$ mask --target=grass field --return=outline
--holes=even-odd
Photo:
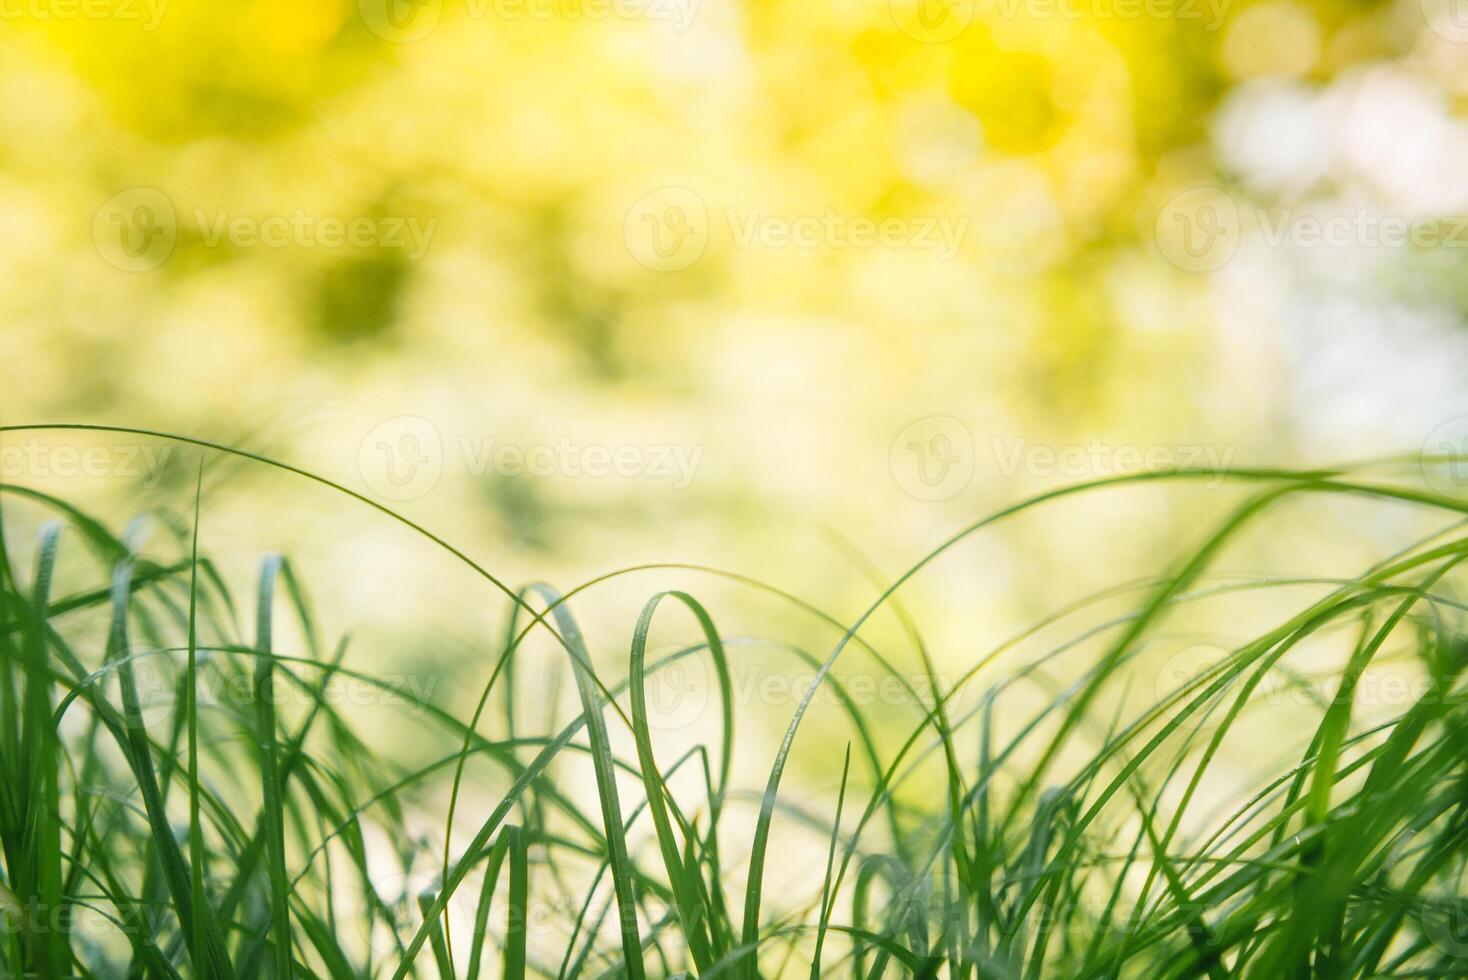
[[[172,514],[166,544],[136,552],[134,539],[33,488],[0,486],[0,912],[0,967],[6,976],[271,977],[929,976],[1003,978],[1468,976],[1468,708],[1458,567],[1468,556],[1468,503],[1370,472],[1232,471],[1227,486],[1243,502],[1153,577],[1057,607],[1031,630],[972,658],[962,678],[939,676],[919,623],[906,618],[907,650],[876,650],[863,636],[868,617],[901,608],[901,587],[939,554],[1013,515],[1098,486],[1063,488],[977,520],[877,592],[870,609],[853,623],[826,617],[830,645],[800,662],[827,685],[805,692],[758,784],[736,779],[744,726],[769,722],[736,709],[739,644],[719,631],[720,610],[683,591],[650,595],[630,636],[583,637],[574,617],[580,591],[503,582],[438,537],[503,606],[503,633],[486,638],[470,715],[443,707],[453,692],[354,668],[350,642],[318,631],[305,582],[285,559],[263,556],[254,592],[239,595],[199,545],[199,507]],[[1434,534],[1400,542],[1387,560],[1310,580],[1215,576],[1214,559],[1280,503],[1344,497],[1431,517]],[[1276,591],[1300,599],[1291,615],[1157,690],[1138,668],[1171,616],[1225,595]],[[716,737],[675,755],[650,720],[648,693],[661,673],[696,660],[714,682],[707,710]],[[553,637],[574,680],[583,713],[541,730],[515,711],[515,691],[545,665],[515,658],[526,637]],[[855,656],[878,666],[918,704],[904,737],[886,709],[839,687],[836,665]],[[408,750],[340,691],[391,704],[428,732]],[[824,745],[834,793],[813,794],[787,762],[797,741]],[[775,852],[812,854],[816,872],[799,892],[770,885]],[[1222,762],[1235,742],[1250,739],[1248,784],[1216,788]],[[802,728],[808,707],[829,687],[845,730]],[[1329,641],[1340,654],[1323,676],[1296,668],[1297,652]],[[687,644],[668,653],[648,640],[663,619],[683,621]],[[1101,481],[1106,484],[1192,482],[1217,475],[1183,471]],[[821,611],[760,581],[739,581],[820,620]],[[1020,660],[1005,655],[1039,635],[1062,637]],[[342,506],[383,508],[341,487]]]

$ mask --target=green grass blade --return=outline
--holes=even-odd
[[[266,856],[272,913],[271,931],[274,969],[276,977],[289,978],[293,972],[291,949],[292,945],[284,848],[284,804],[279,773],[273,650],[273,612],[275,583],[284,563],[280,556],[269,556],[262,563],[258,587],[256,649],[261,655],[255,660],[253,698],[256,728],[256,746],[261,773],[262,811],[266,833]]]
[[[203,463],[202,458],[197,471],[194,505],[194,517],[191,537],[188,621],[188,656],[186,674],[186,699],[189,805],[189,838],[192,899],[194,903],[192,949],[204,949],[205,943],[203,904],[207,901],[204,883],[204,849],[200,808],[198,735],[197,620],[199,533],[201,510]]]
[[[507,841],[509,868],[509,923],[504,954],[504,980],[525,980],[527,947],[530,912],[528,901],[528,856],[526,834],[521,828],[512,825],[505,827],[501,839]]]
[[[644,975],[634,882],[635,877],[627,850],[609,741],[602,712],[602,696],[595,681],[588,653],[578,627],[556,592],[548,586],[538,585],[534,589],[552,607],[557,627],[569,655],[583,708],[588,737],[593,753],[593,762],[617,906],[626,972],[630,980],[641,980]]]
[[[130,652],[127,621],[129,607],[131,563],[123,563],[114,573],[112,626],[109,635],[108,660],[122,662],[118,673],[122,691],[129,761],[143,798],[153,843],[174,908],[186,933],[193,936],[192,875],[183,860],[163,806],[142,714]],[[221,978],[233,976],[222,933],[206,902],[197,906],[204,910],[205,949],[193,951],[196,971],[201,975]]]
[[[721,641],[710,617],[699,603],[685,592],[656,594],[644,607],[635,627],[631,649],[629,678],[633,729],[649,812],[653,821],[660,851],[674,897],[675,906],[690,953],[699,972],[707,971],[717,957],[708,937],[709,915],[695,882],[691,880],[697,869],[685,865],[680,855],[665,801],[666,787],[658,769],[652,745],[646,702],[645,677],[645,656],[649,629],[659,604],[665,596],[672,595],[689,608],[697,619],[716,663],[723,665],[724,657]],[[721,766],[721,786],[727,777],[727,751],[732,738],[732,722],[726,710],[724,722],[725,759]],[[720,666],[721,675],[727,676],[727,667]]]
[[[821,899],[821,910],[810,972],[812,980],[819,980],[822,950],[829,925],[834,902],[833,885],[832,879],[835,855],[850,766],[850,742],[846,747],[835,815],[833,819],[831,838],[828,850]]]

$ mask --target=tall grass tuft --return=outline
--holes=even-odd
[[[0,974],[19,977],[638,977],[1299,978],[1468,976],[1468,700],[1468,641],[1454,579],[1468,553],[1468,503],[1359,472],[1233,471],[1236,507],[1165,573],[1059,607],[1024,633],[969,657],[962,677],[943,679],[915,622],[899,609],[912,650],[878,650],[864,627],[932,560],[994,524],[1061,498],[1139,483],[1213,480],[1215,472],[1142,473],[1049,492],[973,522],[885,587],[862,616],[846,623],[770,585],[710,569],[701,572],[778,599],[831,633],[824,657],[788,648],[817,678],[790,712],[760,781],[740,781],[741,727],[769,721],[739,710],[733,680],[744,643],[719,631],[716,610],[686,590],[651,595],[628,636],[599,639],[595,658],[572,613],[580,593],[619,572],[563,593],[538,583],[514,590],[442,539],[410,525],[464,562],[504,604],[507,625],[476,670],[475,710],[351,666],[350,644],[319,635],[305,583],[282,557],[263,556],[253,595],[236,595],[201,545],[202,495],[176,518],[174,541],[155,554],[56,497],[15,484],[0,489]],[[1218,556],[1285,501],[1344,496],[1420,511],[1436,528],[1378,563],[1327,579],[1238,579],[1215,574]],[[1187,611],[1248,592],[1294,598],[1291,613],[1155,691],[1153,652]],[[708,665],[712,739],[674,756],[652,725],[648,685],[689,657]],[[580,713],[542,731],[514,712],[515,691],[545,666],[517,658],[533,635],[556,643],[575,682]],[[412,709],[432,757],[406,753],[328,692],[344,679]],[[909,694],[914,711],[873,708],[844,687],[837,663],[859,651]],[[833,792],[813,803],[791,753],[814,740],[826,753]],[[772,885],[772,853],[806,852],[813,871],[804,889]],[[848,722],[840,733],[801,726],[824,688]],[[648,649],[653,625],[683,622],[686,644],[661,656]],[[200,440],[144,433],[275,466],[324,484],[322,477]],[[1384,669],[1402,682],[1394,699],[1364,696]],[[1301,653],[1340,650],[1327,669]],[[592,776],[571,786],[569,765]]]

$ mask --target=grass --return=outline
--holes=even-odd
[[[683,590],[652,595],[629,636],[600,641],[625,655],[593,657],[572,613],[579,595],[615,574],[562,594],[542,584],[514,590],[442,539],[413,528],[455,555],[504,600],[507,627],[475,669],[476,709],[461,713],[405,684],[351,667],[350,644],[319,636],[305,586],[280,557],[264,557],[251,603],[235,595],[200,545],[201,498],[172,521],[172,543],[150,554],[64,501],[18,485],[0,486],[0,968],[4,976],[307,977],[899,976],[996,978],[1468,976],[1468,701],[1464,700],[1468,647],[1453,575],[1468,554],[1468,503],[1361,473],[1237,470],[1228,475],[1238,506],[1165,573],[1063,606],[944,681],[898,590],[936,558],[990,526],[1063,497],[1131,484],[1214,480],[1215,472],[1146,473],[1057,490],[975,521],[885,587],[865,613],[848,624],[770,585],[709,569],[703,572],[786,603],[831,633],[825,657],[789,648],[834,696],[846,730],[804,728],[821,688],[810,686],[793,710],[762,784],[739,781],[742,724],[733,678],[746,645],[717,629],[715,612]],[[1376,564],[1329,579],[1224,579],[1212,572],[1220,553],[1288,501],[1355,497],[1436,517],[1436,531]],[[1248,593],[1311,598],[1176,684],[1146,691],[1148,654],[1187,610]],[[653,727],[648,683],[692,657],[710,666],[715,737],[673,756]],[[516,659],[534,636],[554,641],[576,685],[580,715],[539,731],[516,713],[515,691],[545,674],[544,662]],[[343,679],[409,708],[430,735],[407,751],[328,692]],[[904,690],[908,711],[861,703],[834,668],[853,647]],[[793,748],[817,743],[833,781],[829,798],[794,787]],[[770,894],[772,851],[810,857],[807,888]],[[879,650],[868,638],[871,617],[891,609],[905,628],[910,651]],[[655,623],[668,630],[681,615],[687,644],[661,656],[648,651]],[[1300,672],[1302,650],[1339,650],[1324,678]],[[1381,670],[1411,683],[1393,700],[1364,696]],[[322,478],[225,447],[153,433],[204,449]],[[38,526],[39,537],[20,546],[16,528]]]

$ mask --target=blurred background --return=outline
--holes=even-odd
[[[243,447],[319,473],[422,523],[511,584],[545,578],[563,589],[629,564],[672,562],[712,565],[788,589],[849,622],[886,582],[962,524],[1041,489],[1129,470],[1305,464],[1466,447],[1468,352],[1468,9],[1461,0],[90,0],[0,0],[0,423],[80,421],[158,428]],[[274,470],[213,455],[205,479],[203,542],[244,585],[262,552],[290,552],[322,606],[327,630],[362,636],[356,657],[434,663],[472,682],[439,689],[461,711],[485,678],[484,640],[503,623],[505,602],[461,565],[361,503]],[[1078,498],[974,540],[907,591],[940,665],[968,666],[978,651],[1068,599],[1158,568],[1238,496],[1201,481],[1184,489],[1137,487]],[[157,439],[72,432],[7,432],[0,439],[3,478],[53,491],[118,521],[157,507],[188,515],[198,451]],[[599,654],[621,671],[636,609],[657,587],[694,586],[733,632],[834,641],[830,628],[749,590],[690,571],[652,570],[598,585],[576,607]],[[1396,512],[1312,503],[1223,562],[1233,571],[1350,574],[1408,538]],[[767,764],[777,727],[753,735],[752,772]]]

